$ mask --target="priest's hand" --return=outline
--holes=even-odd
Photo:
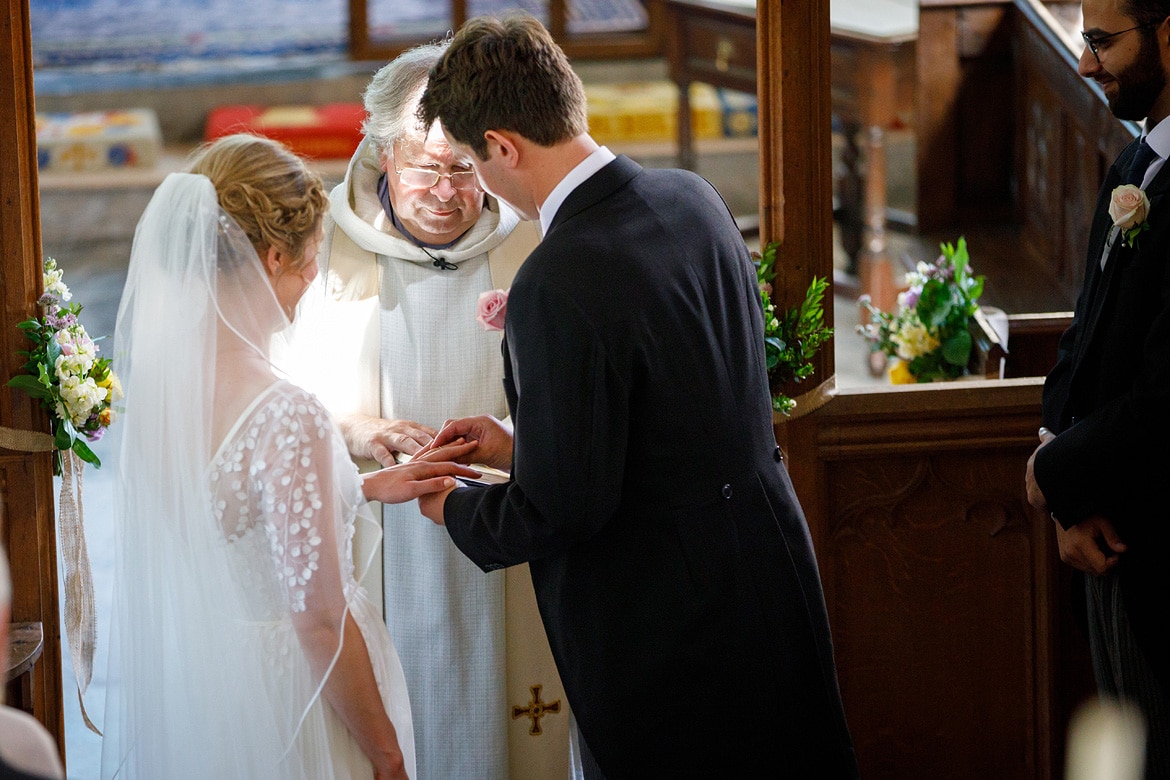
[[[456,486],[455,475],[476,479],[481,473],[462,465],[447,461],[441,462],[413,461],[362,475],[362,490],[366,499],[388,503],[400,503],[438,492],[445,494]]]
[[[352,456],[358,459],[372,459],[384,466],[393,466],[396,462],[394,456],[397,451],[412,456],[432,441],[437,431],[431,427],[407,420],[392,420],[364,415],[354,414],[341,419],[339,423],[345,442]]]
[[[1120,554],[1125,552],[1127,548],[1112,525],[1105,517],[1093,516],[1067,529],[1056,522],[1057,541],[1061,559],[1066,563],[1083,572],[1096,575],[1103,575],[1116,566],[1120,558]]]
[[[511,471],[513,442],[512,432],[503,422],[489,415],[478,416],[446,421],[429,446],[422,449],[423,454],[430,449],[461,441],[476,443],[476,447],[466,459],[460,457],[459,462],[478,463],[503,471]]]

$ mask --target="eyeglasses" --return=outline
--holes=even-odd
[[[403,184],[411,187],[430,189],[437,186],[441,178],[447,178],[454,189],[466,191],[479,189],[478,179],[474,171],[463,171],[444,174],[437,171],[412,167],[398,168],[395,158],[395,170]]]
[[[1128,32],[1158,25],[1161,21],[1147,23],[1116,32],[1102,35],[1092,35],[1082,31],[1081,35],[1090,51],[1091,51],[1100,65],[1100,57],[1099,48],[1102,43]]]

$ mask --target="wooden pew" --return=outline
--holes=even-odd
[[[1070,711],[1091,688],[1086,645],[1073,626],[1069,608],[1070,572],[1059,562],[1050,521],[1027,504],[1023,488],[1024,463],[1036,445],[1041,377],[843,390],[819,412],[781,425],[792,477],[810,522],[833,632],[842,695],[864,778],[1049,778],[1061,776],[1064,736]]]

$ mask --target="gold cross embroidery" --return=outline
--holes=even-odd
[[[528,717],[532,722],[529,734],[533,736],[538,736],[542,734],[542,728],[539,720],[545,715],[551,713],[560,713],[561,704],[559,699],[549,703],[541,702],[542,685],[531,685],[530,689],[532,698],[527,707],[512,706],[512,719],[518,719],[522,717]]]

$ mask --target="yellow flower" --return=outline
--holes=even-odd
[[[99,420],[100,424],[107,427],[115,421],[116,417],[116,413],[110,408],[105,408],[99,414]]]
[[[916,377],[912,374],[906,361],[900,360],[895,360],[889,368],[887,373],[892,384],[909,384],[916,383]]]
[[[96,382],[99,387],[106,388],[109,392],[107,398],[110,402],[115,402],[119,400],[123,397],[123,390],[119,379],[113,371],[107,369],[107,372],[105,377]]]

